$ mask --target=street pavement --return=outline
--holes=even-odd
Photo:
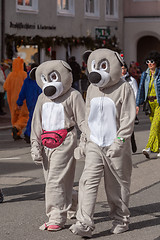
[[[44,191],[45,187],[43,173],[41,167],[34,164],[30,155],[30,145],[23,140],[13,141],[11,134],[10,114],[7,105],[5,109],[7,114],[0,117],[0,188],[2,188],[4,193],[4,203],[0,204],[0,240],[62,240],[66,239],[71,240],[81,239],[81,237],[74,235],[68,230],[71,224],[75,223],[75,219],[67,220],[66,227],[62,231],[56,232],[40,231],[39,226],[43,224],[47,219],[45,213]],[[129,231],[118,235],[110,234],[110,229],[112,225],[112,221],[108,217],[109,213],[109,209],[104,190],[103,177],[100,184],[98,194],[94,217],[95,223],[95,230],[92,239],[108,240],[160,240],[160,159],[156,158],[156,154],[152,154],[151,159],[147,160],[141,152],[147,142],[150,125],[149,120],[141,110],[139,116],[139,125],[135,125],[135,136],[138,148],[136,153],[132,155],[133,165],[130,203],[131,221]],[[78,182],[84,166],[84,160],[79,160],[76,167],[74,188],[78,191]]]

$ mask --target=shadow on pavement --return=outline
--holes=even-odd
[[[157,203],[156,203],[140,206],[130,208],[131,216],[131,222],[129,226],[129,231],[133,231],[139,229],[143,229],[147,227],[157,226],[160,225],[160,202],[159,202]],[[102,222],[106,222],[111,220],[108,215],[109,215],[109,212],[99,212],[94,214],[94,220],[95,224],[101,223]],[[146,215],[152,215],[153,219],[139,221],[139,222],[132,223],[132,218],[138,216],[143,216]],[[110,235],[110,230],[107,230],[102,232],[94,234],[93,234],[92,238],[97,238]],[[103,206],[108,206],[108,204],[104,204]],[[159,238],[158,238],[154,240],[160,240]]]
[[[0,164],[1,168],[0,166],[0,176],[2,176],[8,174],[19,172],[32,171],[34,171],[38,169],[42,169],[42,168],[41,164],[40,166],[33,163],[31,162],[30,164],[29,162],[27,163],[20,161],[22,162],[11,162],[10,160],[8,163],[6,159],[3,163],[1,160]]]
[[[4,130],[0,130],[1,131],[0,140],[0,151],[3,151],[9,149],[9,150],[14,149],[18,149],[26,147],[30,148],[30,144],[27,144],[23,138],[19,140],[15,141],[14,140],[11,135],[5,139],[4,135],[2,134],[6,131]]]
[[[37,184],[33,185],[20,186],[5,188],[3,190],[4,196],[4,205],[5,203],[14,202],[28,201],[33,200],[44,201],[44,193],[45,185],[43,184]],[[8,196],[11,198],[12,196],[13,198],[9,200],[5,200],[5,197],[9,197]],[[16,197],[17,196],[19,197]]]

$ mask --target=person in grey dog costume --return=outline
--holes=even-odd
[[[77,124],[80,130],[84,132],[84,119],[85,115],[84,110],[85,108],[83,99],[80,93],[71,87],[72,83],[72,71],[70,67],[66,62],[59,60],[51,60],[43,63],[31,71],[30,75],[32,79],[36,79],[37,83],[42,89],[42,93],[39,95],[33,115],[31,131],[31,154],[32,158],[37,164],[39,163],[43,165],[45,181],[46,183],[45,193],[46,209],[46,214],[50,220],[39,228],[42,230],[54,231],[61,230],[64,226],[67,216],[67,211],[71,208],[72,202],[72,193],[75,170],[75,165],[74,150],[77,145],[77,132],[75,126]],[[48,132],[53,131],[62,130],[67,129],[67,135],[62,144],[54,148],[43,146],[41,136],[44,130]]]
[[[110,216],[113,220],[113,226],[110,232],[117,234],[128,230],[130,212],[128,208],[130,192],[131,171],[132,169],[131,152],[130,139],[133,131],[135,118],[136,114],[135,99],[133,91],[130,85],[125,81],[121,79],[121,67],[123,61],[118,53],[108,49],[98,49],[92,52],[87,50],[84,54],[84,60],[86,61],[89,74],[89,80],[91,83],[87,91],[86,106],[86,115],[85,119],[86,123],[86,128],[81,141],[79,147],[75,149],[75,156],[77,159],[85,155],[85,164],[79,185],[79,195],[78,199],[79,205],[76,217],[78,221],[69,228],[75,234],[77,234],[83,237],[91,237],[93,229],[95,228],[93,219],[94,211],[99,184],[104,173],[104,184],[108,202],[110,209]],[[86,134],[86,139],[84,142],[84,137]]]

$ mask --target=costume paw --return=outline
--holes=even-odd
[[[82,237],[84,237],[91,238],[92,236],[92,232],[91,228],[85,225],[82,225],[78,220],[75,225],[74,223],[69,229],[70,231],[76,235],[78,235]]]
[[[111,145],[108,150],[107,155],[107,157],[112,157],[110,158],[117,157],[121,156],[124,143],[122,140],[118,139],[116,139]]]
[[[122,233],[128,230],[129,228],[129,224],[128,223],[124,223],[120,221],[116,220],[118,221],[115,221],[112,223],[113,225],[111,230],[110,231],[111,233],[116,234]]]
[[[36,164],[42,164],[43,159],[40,153],[38,152],[36,153],[31,151],[31,156],[33,160]]]
[[[42,164],[43,158],[41,154],[41,150],[37,147],[39,146],[33,146],[31,149],[31,156],[33,160],[36,164]]]
[[[80,146],[78,147],[74,150],[74,156],[76,160],[77,158],[77,160],[82,158],[86,156],[85,155],[83,149],[84,148],[81,148]]]

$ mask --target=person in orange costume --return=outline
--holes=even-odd
[[[13,60],[12,68],[12,72],[10,73],[9,74],[3,86],[4,89],[7,93],[7,98],[9,106],[11,117],[12,129],[12,133],[14,140],[16,140],[21,139],[20,135],[21,135],[23,128],[25,128],[27,124],[29,113],[28,115],[28,110],[25,101],[21,108],[18,108],[17,104],[16,103],[17,100],[23,84],[24,80],[27,76],[27,74],[24,70],[24,60],[19,57],[17,57],[17,58]]]

